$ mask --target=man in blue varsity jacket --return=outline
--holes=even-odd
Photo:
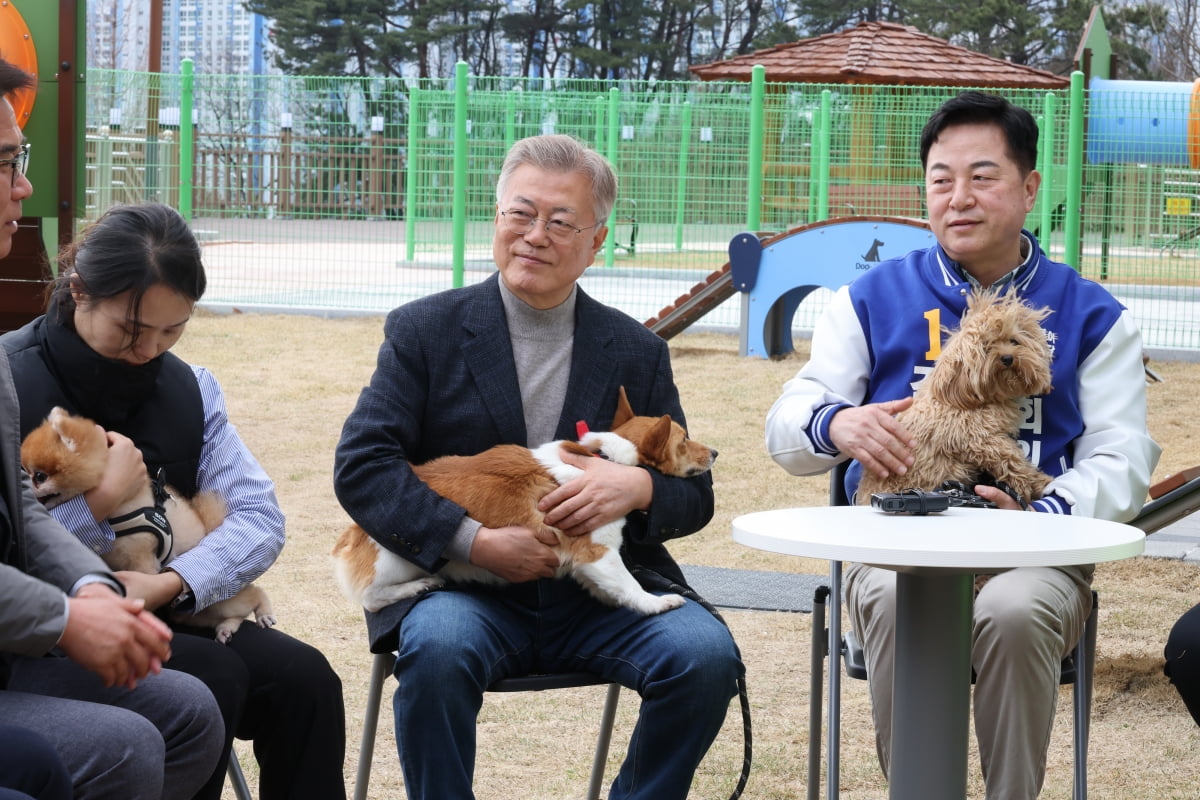
[[[929,370],[940,347],[940,327],[956,327],[973,287],[1007,287],[1035,306],[1053,309],[1043,324],[1053,351],[1052,392],[1030,400],[1019,438],[1033,462],[1054,479],[1043,497],[1030,505],[1029,512],[1082,515],[1125,522],[1140,510],[1160,450],[1147,433],[1141,338],[1132,316],[1103,287],[1084,279],[1069,266],[1051,261],[1022,226],[1035,201],[1040,182],[1035,166],[1038,130],[1030,113],[997,96],[967,91],[945,103],[928,121],[920,138],[929,220],[938,244],[883,263],[839,291],[813,334],[811,359],[787,385],[767,416],[766,439],[770,454],[788,473],[811,476],[851,458],[846,489],[851,497],[864,468],[883,475],[903,472],[912,462],[912,441],[895,414],[910,405],[914,386]],[[1034,799],[1042,788],[1061,660],[1079,638],[1090,611],[1092,566],[1015,569],[993,577],[978,593],[974,607],[972,662],[978,678],[974,695],[976,728],[988,800]],[[855,563],[847,569],[845,583],[850,621],[866,650],[879,757],[885,774],[889,766],[896,573]],[[1003,508],[1019,509],[1016,503],[997,487],[978,486],[976,492]]]

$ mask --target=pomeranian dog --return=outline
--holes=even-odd
[[[498,445],[473,456],[446,456],[412,467],[417,476],[438,494],[462,506],[472,518],[491,528],[518,525],[552,532],[558,539],[559,577],[570,575],[601,602],[631,609],[647,616],[680,607],[685,599],[675,593],[657,597],[641,588],[619,557],[624,519],[617,519],[583,536],[571,537],[546,524],[537,503],[558,486],[582,475],[582,470],[561,461],[562,452],[602,456],[621,464],[650,466],[669,476],[689,477],[709,471],[718,452],[687,437],[686,431],[667,414],[657,418],[634,415],[622,386],[611,433],[586,433],[579,442],[553,441],[532,450],[518,445]],[[449,562],[433,575],[381,546],[356,524],[342,531],[334,547],[335,573],[346,596],[372,612],[450,582],[480,582],[503,586],[508,582],[488,571],[466,563]]]
[[[189,501],[169,486],[148,478],[145,483],[121,501],[109,522],[117,534],[112,549],[101,557],[112,570],[157,574],[177,555],[185,553],[225,520],[226,506],[220,495],[205,491]],[[64,408],[54,407],[44,422],[26,436],[21,448],[21,465],[31,478],[36,498],[51,509],[97,486],[108,463],[108,441],[104,430],[90,419],[69,414]],[[225,644],[251,612],[261,627],[273,627],[277,622],[265,591],[251,583],[233,597],[191,614],[171,614],[177,622],[215,628],[217,640]]]
[[[1051,313],[1049,308],[1033,309],[1012,292],[1000,293],[994,290],[972,293],[960,327],[949,336],[931,372],[917,385],[912,405],[897,416],[914,438],[914,462],[905,474],[881,478],[864,470],[855,502],[869,506],[872,493],[899,492],[908,489],[936,490],[946,481],[960,482],[970,487],[985,481],[1006,484],[1026,503],[1039,498],[1051,479],[1030,462],[1017,439],[1020,423],[1029,416],[1028,399],[1051,391],[1051,351],[1041,322]]]

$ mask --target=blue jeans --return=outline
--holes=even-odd
[[[614,800],[684,800],[696,769],[720,729],[742,669],[736,647],[727,628],[700,605],[689,600],[683,607],[650,617],[600,604],[569,578],[534,582],[502,588],[471,586],[433,592],[413,607],[400,628],[400,646],[395,672],[399,684],[393,699],[398,750],[409,800],[466,800],[471,797],[476,745],[476,721],[486,688],[499,679],[536,672],[588,671],[636,690],[642,698],[642,706],[625,761],[608,795]]]

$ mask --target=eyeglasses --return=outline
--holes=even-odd
[[[565,221],[557,219],[542,219],[522,210],[515,209],[500,212],[502,224],[507,231],[514,234],[525,235],[533,230],[537,222],[541,221],[549,238],[559,244],[565,244],[572,241],[574,237],[586,230],[594,229],[603,223],[598,223],[585,227],[579,227]]]
[[[15,187],[16,181],[18,176],[27,174],[30,151],[30,143],[25,143],[20,146],[15,157],[4,159],[0,159],[0,166],[9,166],[11,169],[11,185]]]

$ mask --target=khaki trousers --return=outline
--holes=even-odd
[[[1035,800],[1043,784],[1047,752],[1056,704],[1061,661],[1081,637],[1091,606],[1092,565],[1060,568],[1020,568],[992,575],[975,596],[972,637],[972,662],[976,675],[973,699],[975,730],[979,745],[987,800]],[[893,686],[896,572],[854,563],[846,569],[844,584],[850,625],[864,646],[878,754],[885,776],[889,770]]]

